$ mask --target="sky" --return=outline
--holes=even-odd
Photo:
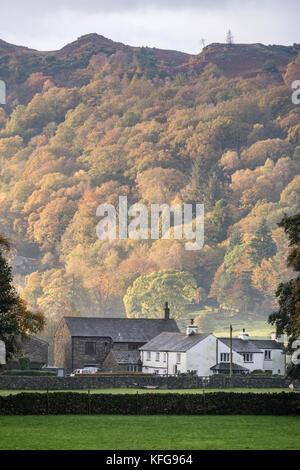
[[[83,34],[97,33],[115,41],[135,46],[144,46],[178,50],[193,54],[200,52],[202,47],[201,39],[205,39],[205,44],[225,41],[227,31],[231,29],[236,43],[256,43],[289,45],[300,42],[299,28],[300,12],[300,0],[143,0],[54,0],[50,1],[36,0],[0,0],[0,38],[8,42],[41,50],[56,50],[73,41]]]

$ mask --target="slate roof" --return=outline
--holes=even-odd
[[[71,317],[64,317],[65,322],[69,330],[72,337],[110,337],[115,342],[130,342],[145,343],[164,331],[178,332],[179,330],[176,322],[173,318],[168,320],[162,319],[131,319],[123,318]]]
[[[139,348],[140,350],[157,351],[173,351],[184,352],[188,350],[192,347],[206,338],[211,333],[203,334],[196,334],[188,335],[181,333],[163,332],[151,340],[146,344]]]
[[[239,353],[262,353],[262,349],[283,349],[283,344],[278,342],[274,340],[243,340],[239,338],[232,338],[232,346],[233,350]],[[221,341],[229,347],[230,347],[230,338],[217,338]]]
[[[244,340],[237,338],[233,338],[232,341],[232,346],[233,350],[239,353],[262,353],[261,349],[256,345],[254,344],[252,340]],[[230,347],[230,338],[218,338],[218,339],[229,347]]]
[[[284,349],[284,344],[274,340],[257,340],[253,339],[255,340],[250,340],[261,349]]]
[[[138,350],[129,351],[127,350],[112,350],[111,352],[113,355],[115,359],[118,364],[136,364],[140,362],[140,354]]]
[[[229,371],[230,369],[230,363],[219,363],[210,368],[212,370]],[[235,371],[248,371],[249,373],[249,369],[246,368],[237,364],[233,363],[232,366],[232,370]]]

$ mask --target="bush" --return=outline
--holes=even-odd
[[[267,371],[261,370],[257,369],[259,370],[253,370],[251,373],[251,375],[269,376],[273,375],[271,370],[270,371],[266,370]]]
[[[30,358],[26,355],[22,357],[19,360],[20,369],[23,371],[28,370],[29,370],[30,362]]]
[[[154,415],[201,415],[205,414],[216,415],[300,415],[300,393],[275,393],[271,394],[237,393],[220,392],[204,394],[154,394],[95,394],[64,392],[55,392],[53,393],[23,393],[7,396],[0,396],[0,415],[4,415],[85,414]]]

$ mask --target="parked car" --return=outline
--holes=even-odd
[[[84,374],[93,374],[101,371],[100,370],[100,369],[96,367],[86,367],[84,368],[83,368],[81,373]]]
[[[73,371],[70,375],[71,376],[79,375],[84,374],[94,374],[101,371],[100,370],[100,369],[96,367],[85,367],[82,369],[77,369]]]
[[[69,375],[72,377],[76,375],[82,374],[82,369],[76,369]]]

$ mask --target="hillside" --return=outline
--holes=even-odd
[[[0,41],[0,79],[7,81],[8,105],[0,107],[0,233],[9,238],[15,246],[14,275],[22,294],[32,308],[43,311],[48,319],[48,340],[53,334],[61,314],[119,316],[159,315],[163,299],[169,300],[172,312],[182,322],[194,312],[201,329],[213,328],[227,319],[252,317],[255,322],[265,320],[276,304],[274,293],[279,282],[291,276],[285,265],[287,242],[277,225],[283,214],[296,212],[299,202],[300,178],[300,108],[292,104],[290,82],[298,75],[300,46],[265,46],[261,44],[210,44],[198,55],[120,44],[95,34],[82,37],[58,51],[42,52]],[[96,208],[101,203],[118,204],[118,195],[127,195],[129,203],[205,203],[205,247],[194,253],[184,249],[184,240],[131,240],[99,241],[96,236]],[[149,306],[148,285],[157,286],[154,293],[156,308]]]

